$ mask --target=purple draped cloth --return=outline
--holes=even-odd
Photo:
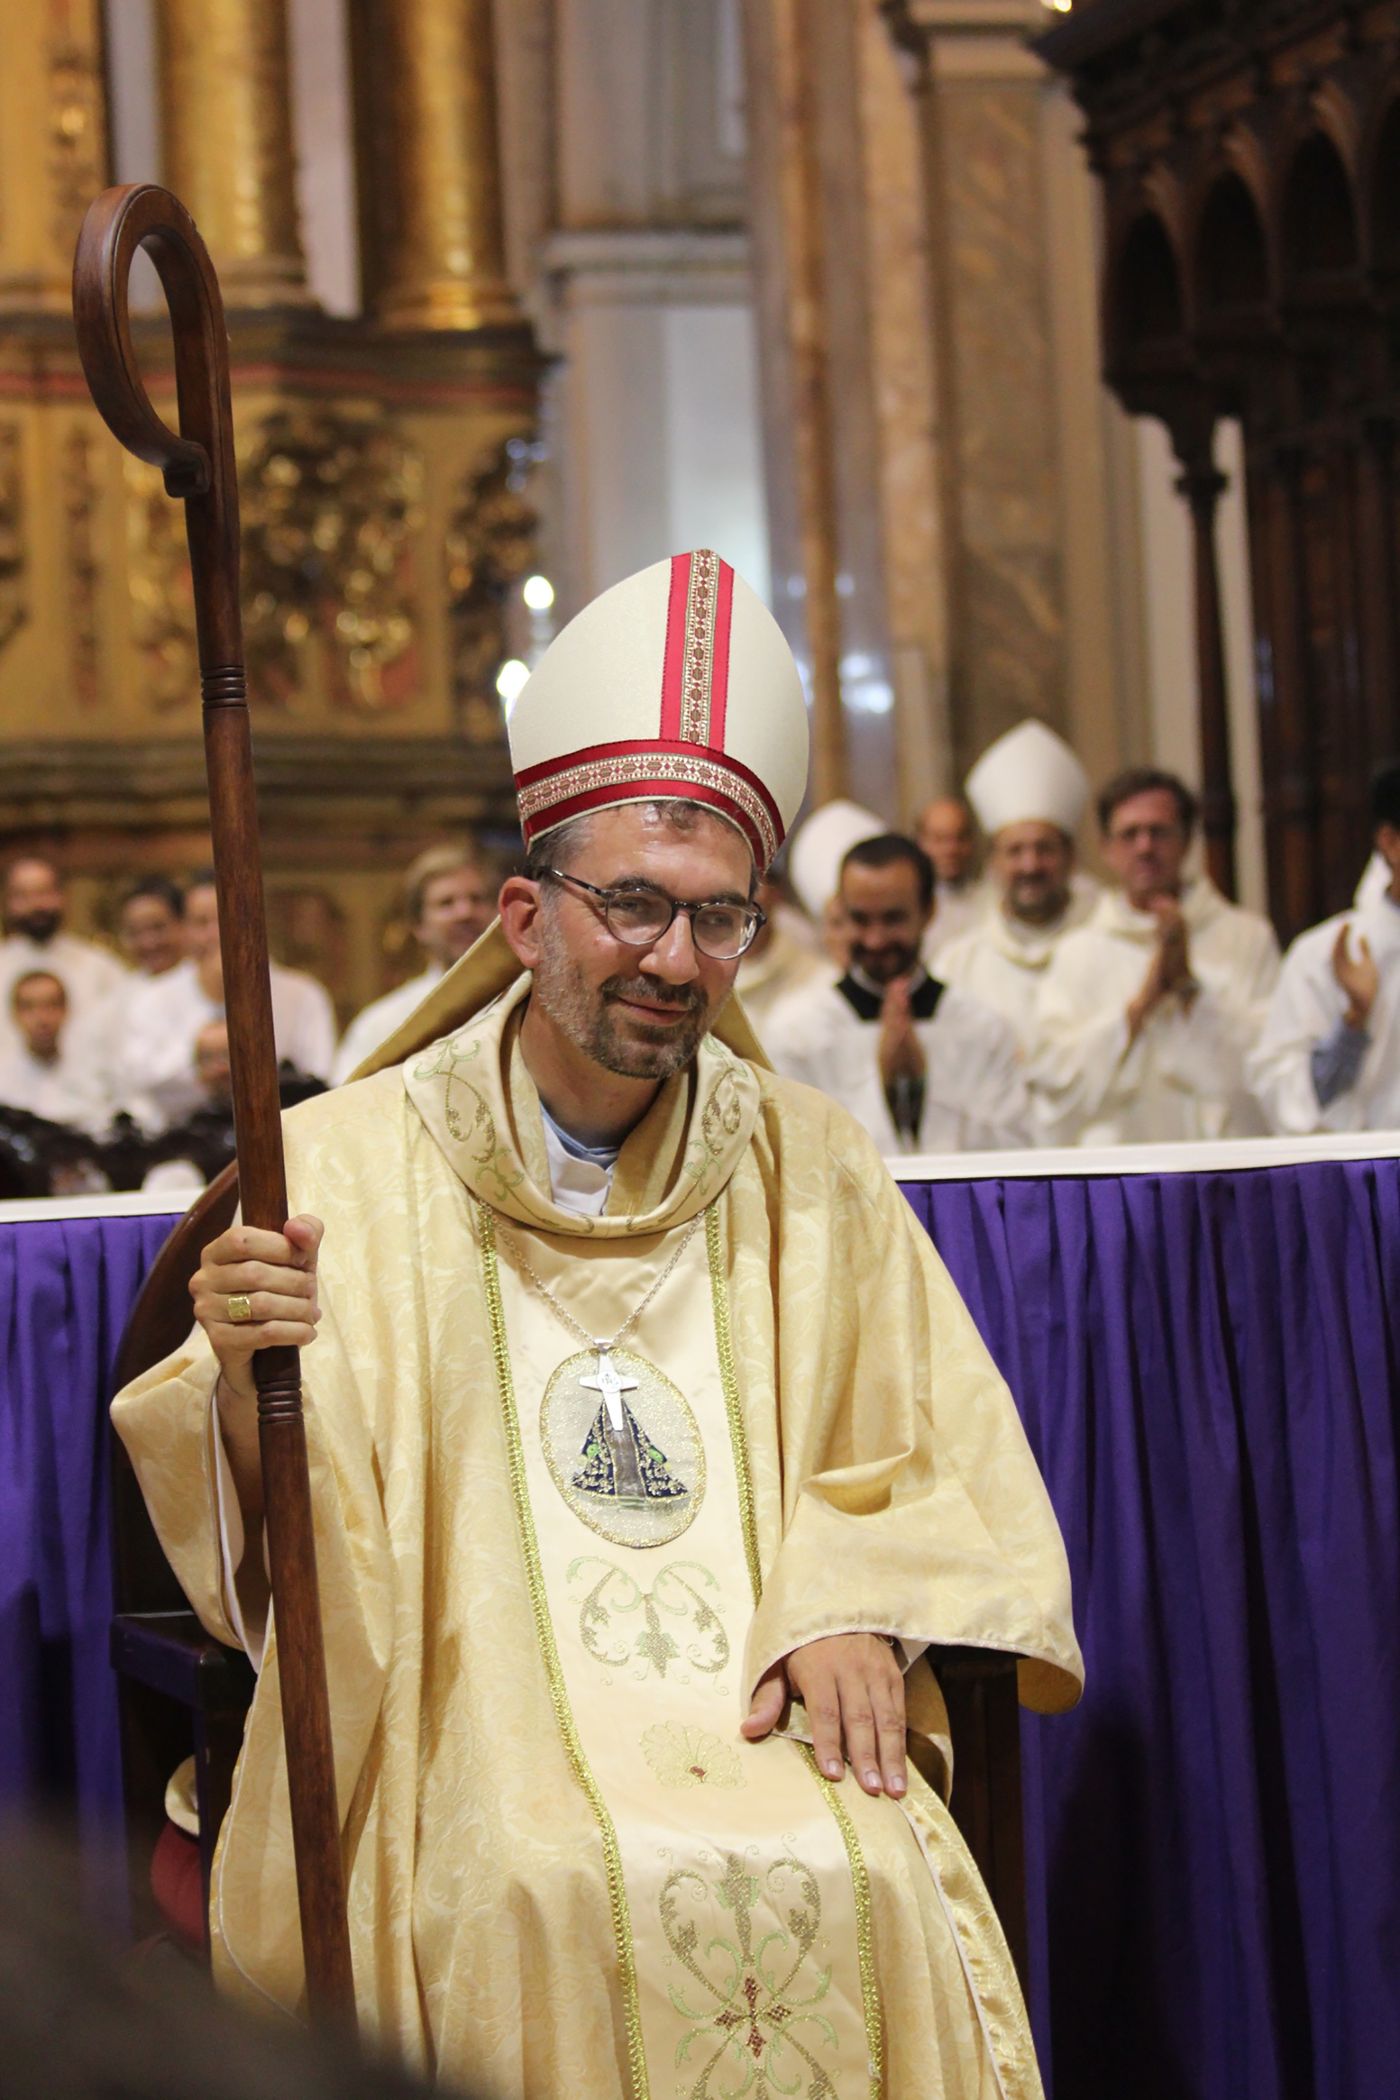
[[[1396,1456],[1400,1291],[1400,1160],[1130,1178],[1024,1179],[910,1186],[908,1200],[931,1233],[1016,1394],[1066,1536],[1090,1687],[1073,1715],[1024,1723],[1034,2019],[1054,2100],[1392,2100],[1400,2082],[1400,1532]],[[118,1218],[97,1223],[0,1225],[0,1805],[67,1793],[93,1831],[120,1813],[114,1704],[106,1656],[108,1577],[104,1392],[121,1323],[168,1221]]]
[[[172,1226],[169,1216],[0,1223],[0,1810],[57,1808],[76,1813],[82,1835],[96,1841],[120,1830],[121,1790],[115,1695],[107,1656],[112,1587],[108,1514],[108,1453],[105,1398],[122,1329],[150,1262]]]
[[[1400,1537],[1396,1450],[1400,1296],[1400,1160],[1169,1176],[922,1185],[908,1190],[1016,1395],[1067,1541],[1089,1689],[1073,1715],[1025,1722],[1034,2017],[1054,2100],[1390,2100],[1400,2089]]]

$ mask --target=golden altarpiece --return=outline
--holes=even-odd
[[[514,832],[496,672],[507,654],[512,587],[532,566],[534,524],[527,489],[540,360],[505,281],[490,0],[350,0],[362,314],[328,317],[309,296],[296,204],[285,0],[156,0],[155,17],[161,144],[160,176],[190,207],[220,270],[230,330],[244,548],[244,610],[274,954],[323,977],[344,1016],[406,971],[394,878],[422,843],[471,822],[506,837]],[[110,177],[100,0],[26,0],[26,33],[9,38],[0,88],[0,823],[6,846],[56,849],[72,876],[75,924],[92,927],[123,877],[148,870],[186,872],[207,857],[198,684],[182,516],[149,470],[112,444],[86,397],[69,318],[69,267],[82,210]],[[154,315],[137,330],[149,390],[174,416],[167,325]]]

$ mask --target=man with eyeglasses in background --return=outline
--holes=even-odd
[[[1035,1044],[1028,1072],[1039,1140],[1049,1146],[1193,1140],[1261,1134],[1265,1123],[1246,1085],[1245,1061],[1257,1039],[1280,964],[1274,929],[1260,916],[1228,903],[1205,875],[1188,873],[1186,862],[1197,824],[1197,799],[1181,779],[1157,768],[1133,768],[1117,776],[1101,791],[1098,807],[1102,857],[1118,886],[1105,891],[1086,924],[1064,935],[1050,965],[1037,1007]]]

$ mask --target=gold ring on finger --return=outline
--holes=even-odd
[[[250,1296],[240,1293],[231,1295],[228,1300],[227,1316],[229,1323],[240,1324],[250,1321],[253,1316]]]

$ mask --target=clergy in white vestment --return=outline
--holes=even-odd
[[[865,807],[840,797],[813,810],[795,831],[788,850],[788,871],[794,892],[816,934],[819,950],[838,975],[845,970],[849,956],[849,939],[839,892],[841,864],[847,851],[856,844],[887,831],[883,820]]]
[[[165,974],[183,961],[186,951],[184,920],[186,899],[179,885],[167,876],[152,873],[137,880],[122,896],[117,913],[117,940],[129,967],[127,982],[130,986]]]
[[[1271,1129],[1282,1134],[1400,1129],[1400,764],[1379,771],[1371,784],[1371,807],[1376,854],[1390,877],[1384,890],[1370,884],[1364,901],[1300,935],[1288,949],[1260,1038],[1248,1064],[1249,1079]]]
[[[3,910],[5,937],[0,943],[0,1050],[20,1047],[9,998],[16,980],[33,971],[50,971],[63,985],[67,1001],[67,1026],[72,1033],[82,1033],[127,976],[120,962],[104,948],[64,931],[66,900],[63,878],[53,863],[39,856],[24,856],[11,862],[4,873]]]
[[[224,1015],[223,975],[218,939],[218,907],[213,875],[203,871],[188,884],[185,902],[186,959],[173,969],[147,981],[125,1004],[124,1032],[115,1078],[120,1104],[148,1134],[158,1134],[191,1114],[203,1098],[195,1063],[196,1039],[207,1023]],[[329,1080],[337,1028],[331,1000],[325,988],[306,973],[273,964],[270,971],[274,1032],[278,1059],[308,1077]]]
[[[7,1002],[16,1040],[0,1053],[0,1103],[96,1136],[104,1135],[112,1122],[113,1103],[94,1062],[72,1035],[66,990],[59,977],[41,969],[25,974],[12,985]]]
[[[1063,936],[1049,965],[1038,1004],[1036,1045],[1029,1074],[1040,1142],[1058,1145],[1196,1140],[1259,1134],[1265,1126],[1246,1084],[1245,1061],[1259,1034],[1280,963],[1276,936],[1264,918],[1228,903],[1205,875],[1189,876],[1185,864],[1198,819],[1196,798],[1178,777],[1150,767],[1121,773],[1099,796],[1101,852],[1119,886],[1104,892],[1086,923]]]
[[[129,967],[82,1032],[84,1041],[99,1069],[105,1089],[117,1107],[124,1107],[132,1079],[128,1045],[133,1002],[139,1008],[151,984],[177,970],[186,957],[183,890],[164,875],[150,874],[139,879],[121,895],[116,920],[117,942]]]
[[[990,1906],[944,1806],[947,1722],[925,1644],[978,1644],[1020,1656],[1022,1696],[1050,1710],[1073,1701],[1080,1679],[1062,1543],[1012,1403],[942,1265],[865,1135],[841,1109],[769,1070],[731,988],[759,918],[754,896],[806,784],[806,713],[798,672],[774,619],[727,564],[702,549],[619,583],[562,629],[517,699],[507,726],[528,858],[500,889],[499,920],[356,1079],[285,1117],[291,1217],[280,1234],[234,1227],[203,1249],[190,1341],[118,1397],[114,1411],[168,1555],[205,1625],[258,1658],[259,1679],[215,1868],[210,1938],[217,1981],[245,1999],[296,2009],[303,1992],[274,1622],[268,1622],[253,1357],[260,1346],[302,1345],[320,1588],[359,2020],[377,2043],[498,2100],[642,2100],[646,2094],[791,2094],[819,2100],[1036,2100],[1041,2088],[1014,1970]]]
[[[931,965],[947,945],[972,929],[993,905],[992,891],[980,877],[977,830],[971,805],[963,795],[935,796],[920,812],[915,831],[916,840],[932,862],[935,876],[934,906],[922,942],[923,961]]]
[[[352,1020],[335,1052],[330,1075],[332,1084],[340,1084],[404,1022],[452,964],[461,958],[488,927],[494,915],[496,886],[479,850],[469,841],[433,845],[417,856],[403,877],[404,915],[418,945],[428,958],[424,971],[369,1004]]]
[[[1097,899],[1099,886],[1074,868],[1074,835],[1089,795],[1089,781],[1079,760],[1064,740],[1040,721],[1028,720],[990,745],[967,777],[967,795],[989,844],[989,881],[996,901],[971,928],[938,949],[937,973],[944,981],[979,998],[1008,1020],[1024,1052],[1034,1044],[1038,998],[1051,959],[1062,936],[1087,918]]]
[[[930,975],[920,959],[920,944],[932,907],[934,877],[929,859],[912,839],[891,833],[851,848],[842,864],[840,893],[850,934],[850,964],[840,980],[819,982],[783,1002],[769,1021],[764,1044],[779,1071],[823,1090],[862,1124],[887,1160],[906,1154],[1018,1148],[1030,1142],[1029,1106],[1015,1037],[1007,1021],[981,1000]]]
[[[760,883],[756,900],[765,916],[762,926],[740,961],[735,990],[761,1040],[769,1024],[788,998],[815,983],[830,981],[835,971],[820,950],[801,938],[790,922],[798,915],[784,908],[782,886],[769,878]]]

